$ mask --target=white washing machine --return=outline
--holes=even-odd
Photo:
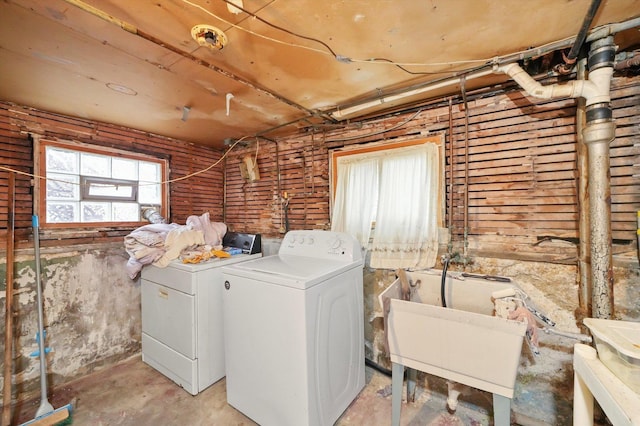
[[[361,391],[365,384],[363,297],[363,260],[359,242],[347,234],[328,231],[291,231],[286,234],[277,254],[222,268],[225,282],[223,297],[227,397],[228,403],[262,426],[332,425]]]
[[[150,265],[143,268],[141,275],[142,335],[142,360],[175,382],[194,396],[220,379],[225,376],[222,300],[223,277],[221,267],[261,257],[260,249],[260,235],[228,233],[223,242],[226,246],[243,252],[223,259],[214,258],[200,264],[183,264],[178,260],[171,262],[165,269]]]

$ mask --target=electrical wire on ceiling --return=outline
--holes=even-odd
[[[176,178],[154,183],[144,184],[140,184],[137,186],[156,186],[181,181],[206,172],[220,164],[238,144],[244,140],[254,136],[243,136],[243,137],[235,141],[224,153],[219,159],[207,167],[198,171]],[[43,180],[44,181],[57,182],[72,185],[81,186],[84,184],[58,179],[48,178],[45,176],[26,172],[0,165],[0,170],[3,170],[35,179]],[[258,149],[256,149],[256,158],[257,160]],[[108,183],[102,186],[109,186]]]
[[[411,71],[406,68],[400,64],[394,63],[390,60],[385,58],[373,58],[369,61],[376,62],[386,62],[390,63],[403,71],[408,74],[415,75],[435,75],[451,73],[452,71],[448,70],[444,71],[424,72],[418,71]]]
[[[387,128],[364,135],[360,134],[352,137],[341,138],[331,139],[324,140],[324,142],[340,142],[352,140],[356,139],[360,139],[381,134],[400,128],[404,126],[416,118],[423,110],[422,108],[417,111],[411,116],[402,122]]]
[[[219,20],[232,27],[269,41],[318,53],[333,56],[337,61],[348,63],[352,62],[356,63],[379,64],[398,66],[447,66],[478,63],[487,63],[495,58],[472,59],[467,60],[425,63],[410,63],[398,62],[383,58],[357,59],[338,54],[326,43],[319,39],[299,34],[274,24],[243,8],[235,4],[229,0],[223,0],[225,3],[233,5],[248,15],[273,28],[293,36],[321,44],[325,49],[320,49],[308,46],[287,42],[258,33],[228,21],[203,7],[189,0],[181,0],[186,4],[198,9],[212,17]]]
[[[363,59],[353,58],[343,55],[337,54],[331,46],[320,39],[296,33],[288,29],[272,23],[254,13],[247,10],[229,0],[222,0],[228,5],[232,5],[248,15],[273,28],[293,36],[321,44],[323,49],[287,42],[258,33],[228,21],[199,5],[187,0],[181,0],[185,3],[235,28],[261,38],[277,43],[307,50],[321,54],[329,55],[340,62],[366,64],[370,65],[377,64],[388,66],[393,66],[410,75],[447,75],[453,77],[463,76],[487,67],[511,61],[536,58],[573,41],[575,37],[569,37],[521,50],[505,55],[486,58],[439,62],[400,62],[378,57]],[[405,67],[452,67],[466,64],[481,64],[474,67],[453,70],[427,71],[411,71]]]
[[[222,0],[226,3],[235,7],[245,13],[265,24],[273,28],[284,32],[294,36],[300,38],[318,43],[324,46],[329,52],[332,56],[336,57],[338,56],[329,45],[321,40],[315,38],[302,35],[294,32],[290,30],[279,26],[270,22],[251,12],[247,10],[235,3],[229,0]]]
[[[323,50],[302,45],[298,45],[293,43],[287,42],[280,40],[255,32],[226,20],[223,18],[211,12],[203,7],[188,0],[181,0],[186,4],[198,9],[214,18],[219,20],[230,26],[253,35],[276,43],[287,45],[292,47],[296,47],[301,48],[319,53],[334,55],[331,53]],[[247,12],[249,14],[253,17],[257,18],[257,15]],[[314,40],[324,44],[324,43],[318,40],[314,39]],[[300,36],[294,33],[289,33],[293,35]],[[288,32],[286,29],[282,31]],[[238,7],[236,4],[234,7]]]
[[[484,64],[479,67],[482,67],[502,62],[507,56],[440,62],[399,62],[384,58],[375,58],[359,59],[337,54],[334,49],[325,42],[317,38],[303,35],[272,23],[254,13],[249,11],[229,0],[221,0],[228,4],[232,5],[248,15],[273,28],[293,36],[321,44],[325,49],[320,49],[308,46],[287,42],[260,34],[226,20],[201,6],[188,0],[181,0],[185,3],[235,28],[253,35],[273,42],[307,50],[322,54],[329,55],[341,62],[347,63],[378,64],[394,66],[411,75],[425,75],[448,74],[455,76],[472,72],[478,68],[429,72],[411,71],[405,68],[409,66],[416,67],[427,67],[450,66],[469,64]],[[576,37],[568,37],[552,42],[510,53],[509,58],[517,57],[521,59],[533,58],[541,55],[547,47],[569,42]]]

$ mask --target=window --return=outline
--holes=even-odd
[[[438,247],[438,228],[442,222],[442,209],[444,192],[440,152],[442,137],[437,137],[395,144],[379,145],[343,151],[332,152],[332,188],[334,196],[332,208],[332,230],[350,233],[371,251],[371,266],[381,268],[423,268],[435,266]]]
[[[143,209],[153,208],[166,217],[166,195],[162,182],[165,181],[167,165],[166,161],[148,156],[72,143],[65,143],[39,140],[39,169],[46,180],[39,179],[38,190],[40,195],[38,211],[42,225],[68,226],[89,223],[107,226],[116,224],[121,225],[141,222]]]

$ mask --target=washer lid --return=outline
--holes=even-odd
[[[305,289],[354,267],[362,267],[363,261],[352,261],[348,262],[307,257],[303,256],[278,254],[244,262],[224,268],[223,272],[225,273],[298,288]]]

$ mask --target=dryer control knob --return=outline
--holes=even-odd
[[[333,249],[337,249],[342,245],[342,241],[338,238],[336,238],[336,239],[330,242],[330,248]]]

